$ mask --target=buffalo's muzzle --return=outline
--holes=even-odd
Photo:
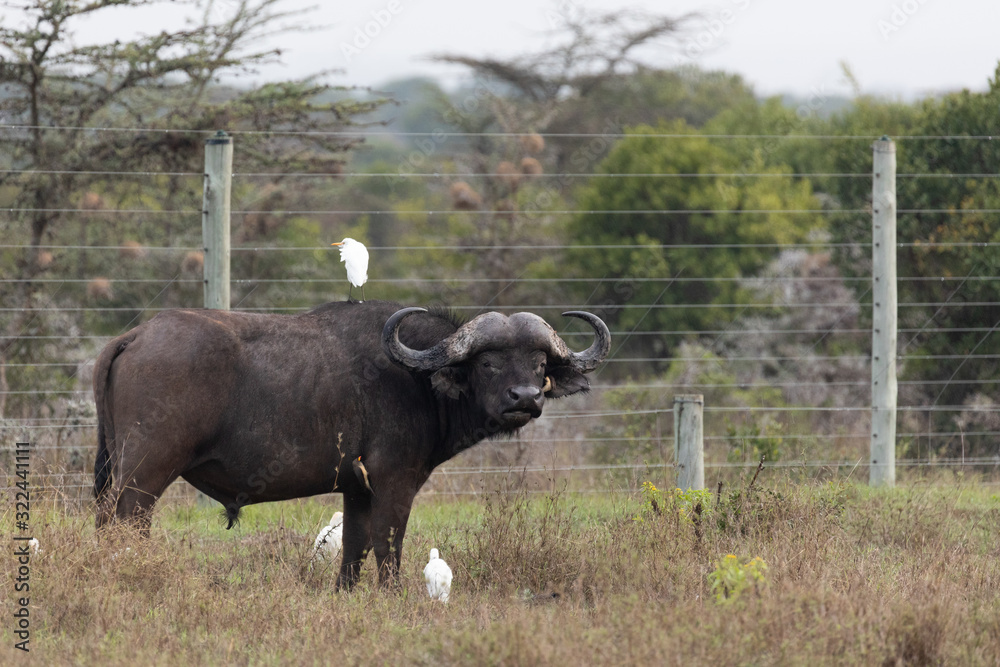
[[[544,395],[541,388],[531,385],[525,385],[512,387],[507,390],[507,403],[504,410],[505,413],[527,413],[533,418],[540,416],[544,402]]]

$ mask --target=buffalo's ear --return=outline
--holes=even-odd
[[[452,399],[458,399],[461,394],[467,391],[467,378],[465,369],[460,367],[445,366],[431,375],[431,383],[433,388],[438,394],[446,396]]]
[[[547,381],[551,383],[551,388],[544,394],[548,398],[558,398],[582,392],[589,391],[590,387],[589,381],[585,375],[568,366],[557,366],[549,369],[547,373]]]

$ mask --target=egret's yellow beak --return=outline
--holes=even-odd
[[[337,243],[332,243],[329,245],[334,246],[338,246],[343,245],[343,242],[335,242]]]

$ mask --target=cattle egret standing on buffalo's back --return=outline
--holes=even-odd
[[[345,264],[349,281],[351,285],[349,292],[349,300],[350,302],[353,287],[362,287],[362,302],[365,298],[363,286],[368,278],[367,272],[369,260],[369,253],[363,244],[351,238],[346,238],[342,241],[330,245],[335,246],[340,246],[340,260]]]
[[[424,570],[424,575],[429,596],[433,599],[447,603],[448,601],[452,579],[452,571],[444,560],[439,557],[438,549],[432,548],[429,555],[430,559]]]

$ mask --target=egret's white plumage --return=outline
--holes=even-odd
[[[38,539],[33,537],[28,541],[28,545],[32,552],[32,555],[37,555],[41,551],[40,546]]]
[[[343,518],[343,513],[338,511],[333,516],[330,521],[329,525],[324,527],[315,540],[312,561],[319,560],[332,563],[336,561],[340,556],[342,548]]]
[[[439,557],[438,549],[432,548],[429,555],[430,556],[428,564],[424,567],[424,575],[429,596],[433,599],[447,603],[449,597],[452,580],[452,571],[444,560]]]
[[[351,285],[351,291],[349,291],[349,300],[353,287],[362,287],[362,301],[364,297],[364,291],[363,287],[368,278],[367,272],[369,260],[369,253],[363,244],[351,238],[346,238],[342,241],[330,245],[340,246],[340,260],[345,264],[349,281]]]

